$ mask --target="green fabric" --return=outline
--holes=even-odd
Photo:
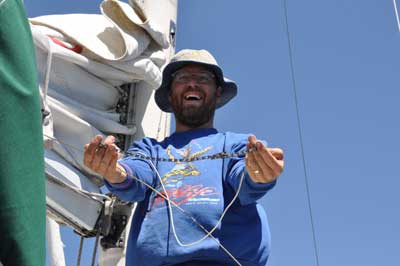
[[[37,83],[37,73],[32,38],[22,0],[0,0],[0,130],[1,136],[0,155],[0,260],[4,266],[40,266],[45,265],[45,185],[43,147],[39,95]]]

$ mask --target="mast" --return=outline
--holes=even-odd
[[[129,110],[136,110],[132,112],[128,112],[128,116],[129,121],[141,121],[141,124],[136,124],[137,130],[135,136],[126,140],[125,147],[127,148],[133,139],[139,139],[148,136],[161,140],[170,134],[170,115],[159,110],[154,100],[154,91],[149,90],[144,82],[140,82],[130,85],[130,99]],[[171,45],[168,49],[164,49],[168,63],[175,52],[176,25],[177,19],[177,0],[129,0],[130,4],[134,6],[138,5],[148,19],[153,20],[161,29],[168,38]],[[104,249],[100,248],[99,261],[99,266],[125,266],[125,261],[126,247],[127,241],[124,241],[124,247],[117,249],[113,248],[109,249]],[[129,230],[125,230],[124,239],[128,239]],[[130,228],[130,220],[126,228]]]
[[[124,257],[131,213],[135,205],[123,202],[114,197],[99,194],[102,179],[86,169],[82,162],[84,145],[97,134],[114,134],[119,141],[118,145],[124,152],[133,140],[146,136],[161,140],[170,133],[170,115],[161,111],[155,103],[153,96],[161,77],[162,66],[168,63],[175,51],[175,38],[177,15],[177,0],[130,0],[129,5],[121,1],[105,0],[100,6],[102,15],[91,15],[93,31],[99,31],[91,36],[85,36],[85,25],[79,25],[80,14],[46,16],[30,19],[36,50],[44,115],[44,137],[47,148],[45,152],[46,192],[46,200],[48,219],[48,233],[49,253],[54,259],[51,266],[70,264],[60,261],[64,257],[62,241],[59,236],[59,229],[55,221],[73,228],[82,238],[95,237],[99,240],[99,266],[125,265]],[[144,42],[148,46],[139,57],[130,56],[131,39],[135,45],[134,36],[139,32],[145,32],[151,37],[138,35],[138,50]],[[107,45],[107,33],[111,44],[119,35],[126,44],[102,50],[103,45]],[[136,66],[142,67],[140,60],[146,60],[146,66],[151,65],[155,69],[147,74],[147,67],[134,72]],[[133,35],[127,34],[130,28],[124,28],[127,23],[135,23]],[[105,30],[101,28],[101,23],[106,24]],[[123,63],[130,67],[123,68]],[[98,45],[92,45],[94,40]]]

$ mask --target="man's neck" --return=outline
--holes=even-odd
[[[213,128],[214,128],[213,121],[213,119],[211,119],[211,120],[204,124],[196,127],[191,127],[181,123],[178,121],[176,121],[176,127],[175,132],[182,132],[194,130],[200,129]]]

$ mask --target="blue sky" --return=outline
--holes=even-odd
[[[288,0],[288,18],[291,37],[301,125],[316,237],[320,266],[381,266],[400,265],[400,169],[400,133],[399,106],[400,35],[398,31],[392,1],[373,0],[335,1],[305,0],[301,1]],[[250,133],[267,140],[270,146],[282,147],[286,153],[286,167],[277,187],[262,200],[269,216],[272,235],[272,253],[268,266],[316,265],[310,221],[293,90],[290,72],[288,47],[282,0],[229,1],[225,0],[180,1],[178,15],[177,48],[206,48],[215,55],[226,75],[238,82],[239,94],[235,99],[217,112],[216,126],[219,130]],[[25,1],[29,17],[57,13],[99,13],[99,1],[41,1]],[[65,244],[75,246],[67,254],[70,265],[74,265],[78,241],[68,234]]]

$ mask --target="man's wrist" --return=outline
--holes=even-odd
[[[121,165],[117,163],[116,168],[116,174],[112,180],[109,180],[111,184],[112,183],[123,183],[127,178],[127,173],[125,169]]]

